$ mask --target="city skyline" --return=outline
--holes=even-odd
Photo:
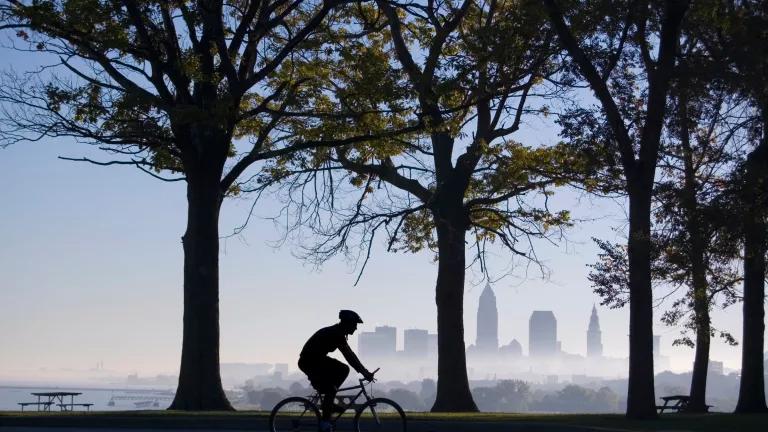
[[[362,331],[357,335],[358,345],[358,354],[362,357],[376,358],[401,354],[411,357],[425,357],[436,353],[436,341],[437,335],[425,329],[407,328],[402,329],[402,343],[398,343],[398,327],[389,325],[375,326],[374,331]],[[531,349],[520,354],[529,357],[551,357],[560,354],[573,354],[585,357],[603,357],[603,347],[597,307],[593,305],[588,321],[586,335],[587,343],[585,352],[568,352],[561,349],[562,341],[557,339],[557,322],[555,313],[550,310],[533,310],[529,319],[529,346],[534,338],[532,336],[543,339],[532,343],[535,353],[531,355]],[[477,309],[477,332],[474,344],[465,341],[467,351],[478,355],[501,354],[505,346],[498,343],[498,318],[494,292],[488,282],[480,296]],[[665,356],[661,354],[661,335],[653,335],[653,349],[654,359],[663,365]],[[509,342],[520,344],[515,337]]]
[[[24,178],[24,188],[3,188],[4,216],[9,222],[0,226],[0,272],[5,276],[0,282],[0,343],[10,349],[0,360],[0,379],[23,379],[40,375],[41,367],[51,371],[70,369],[86,370],[96,361],[103,360],[107,369],[148,373],[177,373],[181,335],[181,238],[184,208],[183,184],[159,182],[127,168],[110,170],[58,160],[57,155],[101,156],[97,151],[65,141],[54,145],[43,143],[6,147],[0,160],[0,182],[7,185]],[[280,229],[269,218],[279,207],[276,201],[270,199],[241,234],[221,239],[221,360],[228,362],[282,362],[293,364],[304,341],[318,328],[333,323],[339,308],[357,309],[366,321],[359,329],[364,332],[383,324],[436,330],[434,295],[435,267],[431,253],[386,254],[386,245],[374,244],[372,256],[357,287],[354,283],[360,268],[337,258],[319,269],[301,262],[290,245],[277,250],[270,245],[281,240]],[[566,193],[553,196],[553,204],[573,208],[573,217],[586,220],[569,231],[568,241],[558,246],[543,244],[536,247],[550,273],[546,280],[524,262],[510,264],[508,255],[491,254],[487,263],[500,313],[507,317],[499,329],[500,346],[514,339],[527,348],[527,320],[531,309],[552,309],[562,321],[583,322],[583,312],[598,300],[586,280],[587,264],[594,262],[597,252],[589,237],[614,238],[620,234],[609,229],[622,224],[621,206]],[[627,356],[627,309],[607,309],[600,312],[606,356]],[[477,301],[487,281],[475,268],[468,274],[465,299],[465,343],[474,343]],[[657,324],[654,332],[665,336],[662,342],[675,370],[688,370],[694,351],[670,345],[679,330]],[[244,222],[252,204],[247,200],[231,200],[222,209],[221,233],[230,233]],[[713,310],[713,322],[740,337],[741,309],[738,304],[725,311]],[[712,357],[732,369],[739,366],[740,347],[730,347],[713,338]],[[580,352],[586,349],[585,326],[562,329],[565,351]],[[51,333],[51,323],[67,323],[67,333]],[[268,331],[278,325],[281,338],[274,338]]]

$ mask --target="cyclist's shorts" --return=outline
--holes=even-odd
[[[349,366],[331,357],[326,356],[322,357],[309,359],[305,358],[300,358],[298,365],[300,369],[307,375],[312,386],[320,393],[328,393],[341,386],[348,375],[350,370]]]

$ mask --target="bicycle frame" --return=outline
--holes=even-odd
[[[336,391],[340,392],[359,389],[357,394],[351,393],[340,395],[337,393],[337,397],[342,396],[350,397],[350,402],[344,405],[343,404],[344,412],[336,413],[331,421],[335,424],[341,416],[345,414],[350,407],[354,407],[359,397],[363,395],[366,402],[370,401],[372,398],[365,389],[365,379],[359,379],[359,385],[340,388]],[[313,403],[319,406],[323,396],[318,392],[316,392],[308,398]],[[380,422],[375,409],[371,408],[372,413],[376,422]],[[354,397],[350,396],[354,394]]]
[[[387,407],[394,408],[393,413],[395,417],[399,416],[402,421],[403,430],[405,430],[405,415],[399,405],[395,402],[385,398],[377,399],[365,388],[369,381],[362,379],[358,379],[359,384],[337,389],[337,396],[339,403],[340,412],[335,412],[328,418],[334,426],[338,421],[351,407],[354,411],[352,419],[353,426],[357,428],[362,415],[370,410],[372,420],[381,425],[387,414],[379,414],[388,412]],[[284,425],[286,421],[294,422],[293,429],[297,428],[299,423],[303,422],[302,418],[311,411],[315,412],[312,417],[319,414],[323,395],[317,391],[312,394],[304,397],[289,397],[279,402],[273,409],[270,415],[269,423],[272,430],[276,430],[274,424],[276,413],[280,413],[280,423]],[[300,402],[304,408],[293,412],[287,411],[280,411],[285,404]],[[385,407],[383,411],[378,407],[380,402]],[[361,396],[365,399],[361,403],[357,403]],[[380,370],[376,369],[371,375]],[[370,383],[376,380],[371,379]],[[379,403],[372,403],[377,400]],[[282,426],[279,430],[283,431]]]

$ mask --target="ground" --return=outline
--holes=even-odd
[[[768,431],[768,415],[695,414],[665,414],[657,421],[629,421],[621,415],[609,414],[583,414],[575,415],[464,413],[451,414],[407,413],[409,432],[512,432],[516,431],[553,432],[619,431],[626,432],[644,431],[761,432]],[[199,432],[225,430],[229,432],[242,430],[251,432],[266,431],[268,413],[251,411],[221,412],[128,411],[121,412],[110,412],[72,413],[36,413],[0,412],[0,432],[106,432],[111,430],[142,432],[175,429],[188,430],[193,429]],[[350,428],[343,424],[339,428],[340,432]]]

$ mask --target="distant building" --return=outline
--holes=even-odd
[[[282,376],[286,376],[288,374],[289,370],[289,365],[284,363],[276,363],[274,366],[273,370],[273,374],[278,374]]]
[[[500,353],[506,355],[514,357],[522,357],[522,347],[520,343],[514,338],[508,345],[503,346],[499,348]]]
[[[396,348],[396,328],[388,326],[375,327],[375,332],[361,332],[358,338],[358,350],[361,357],[384,357],[394,355]]]
[[[438,335],[436,334],[428,334],[428,356],[431,357],[437,357],[438,351]]]
[[[547,357],[556,355],[558,351],[557,330],[557,324],[556,319],[552,311],[534,311],[529,320],[529,356],[534,357]]]
[[[593,307],[589,323],[587,334],[587,357],[601,357],[603,353],[603,348],[601,340],[601,332],[596,308],[593,304]]]
[[[724,363],[720,361],[718,361],[710,360],[709,362],[708,369],[710,374],[724,375]]]
[[[406,329],[404,332],[404,351],[406,355],[413,357],[427,357],[429,350],[429,335],[427,330],[417,329]]]
[[[581,385],[590,384],[592,381],[594,379],[585,374],[573,374],[571,380],[572,383],[576,385]]]
[[[476,348],[478,352],[491,353],[497,352],[499,348],[498,335],[498,313],[495,295],[489,283],[488,282],[480,296],[477,314],[477,325]]]

